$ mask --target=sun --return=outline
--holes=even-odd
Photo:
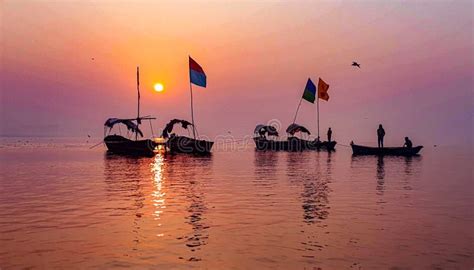
[[[156,83],[154,86],[154,90],[157,92],[161,92],[165,89],[164,88],[163,84],[159,83]]]

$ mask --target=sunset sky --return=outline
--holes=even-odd
[[[99,139],[103,130],[103,124],[108,117],[134,117],[136,113],[136,65],[141,67],[142,114],[156,116],[155,134],[172,118],[190,119],[188,59],[189,54],[203,67],[207,75],[207,88],[194,87],[196,125],[201,135],[212,137],[230,132],[238,138],[252,134],[255,125],[277,119],[282,123],[281,132],[291,123],[308,76],[315,81],[321,76],[329,85],[329,102],[320,101],[321,130],[324,135],[329,125],[337,142],[346,144],[351,141],[375,143],[378,123],[384,124],[388,144],[403,144],[403,136],[410,136],[416,144],[453,144],[472,143],[474,106],[473,93],[474,50],[472,1],[210,1],[5,1],[0,1],[0,23],[1,136],[69,136],[86,137],[88,133]],[[316,133],[316,106],[303,101],[297,121]],[[153,91],[153,85],[159,82],[166,88],[160,93]],[[352,61],[359,61],[361,69],[351,67]],[[148,124],[143,130],[149,135]]]

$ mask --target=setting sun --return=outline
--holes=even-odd
[[[154,86],[154,90],[157,92],[161,92],[165,89],[164,88],[163,84],[159,83],[156,83]]]

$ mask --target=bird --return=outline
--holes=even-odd
[[[94,56],[93,58],[92,56],[91,60],[95,60]]]
[[[356,67],[361,68],[359,63],[358,63],[354,61],[353,61],[351,66],[355,66]]]

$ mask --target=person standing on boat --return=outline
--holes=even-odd
[[[332,132],[332,131],[330,126],[327,132],[327,134],[328,142],[331,142]]]
[[[405,142],[404,147],[408,148],[412,148],[413,146],[412,142],[411,141],[408,137],[405,137]]]
[[[383,148],[384,147],[383,144],[383,140],[385,135],[385,131],[380,123],[378,130],[377,129],[378,145],[379,148]]]

